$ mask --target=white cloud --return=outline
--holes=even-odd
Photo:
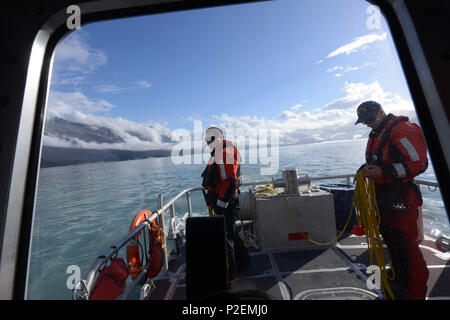
[[[339,72],[345,73],[362,69],[369,66],[376,65],[376,63],[372,62],[368,62],[358,66],[346,66],[348,67],[340,66],[335,66],[326,70],[328,72],[341,71]]]
[[[386,31],[385,33],[381,34],[370,34],[356,38],[351,42],[340,47],[329,54],[328,54],[327,58],[334,57],[338,55],[344,54],[348,55],[355,52],[367,49],[369,44],[378,41],[385,40],[387,35]]]
[[[96,91],[102,93],[108,93],[112,94],[117,93],[123,93],[123,92],[131,90],[133,88],[127,87],[119,87],[118,85],[108,84],[104,84],[96,86]]]
[[[151,87],[151,83],[147,82],[149,81],[144,80],[140,80],[136,82],[139,88],[140,87],[145,88],[149,88]]]
[[[85,73],[93,70],[102,65],[106,64],[107,60],[105,53],[101,50],[92,48],[88,43],[85,36],[80,33],[74,33],[60,43],[55,50],[55,65],[59,66],[64,64],[64,69],[79,71]]]
[[[99,85],[96,87],[96,91],[101,93],[114,94],[128,92],[143,88],[150,88],[151,84],[148,82],[144,80],[138,80],[140,81],[136,81],[136,85],[130,86],[121,86],[114,84],[105,84]]]
[[[72,122],[79,123],[99,128],[100,127],[109,129],[112,134],[121,138],[125,142],[111,143],[102,143],[88,142],[69,136],[58,136],[44,135],[44,144],[49,146],[70,147],[97,149],[145,150],[160,149],[168,149],[171,147],[170,142],[171,130],[167,128],[167,123],[160,123],[149,120],[144,123],[139,123],[121,118],[112,118],[97,114],[106,112],[115,106],[103,99],[97,100],[91,99],[80,92],[71,92],[69,93],[53,91],[49,95],[47,116],[49,119],[57,117]]]
[[[256,141],[258,133],[265,132],[278,132],[280,145],[299,144],[337,140],[359,139],[367,136],[370,130],[365,126],[361,125],[355,126],[357,106],[362,102],[368,100],[374,100],[379,102],[386,112],[415,118],[415,112],[412,102],[403,98],[397,94],[385,90],[376,80],[371,83],[346,83],[342,89],[343,96],[316,109],[304,110],[299,104],[282,111],[273,119],[255,116],[233,116],[226,114],[213,115],[208,119],[202,119],[203,129],[212,124],[224,129],[226,137],[241,143]],[[168,128],[166,123],[160,123],[149,120],[144,123],[138,123],[120,118],[112,118],[95,114],[107,111],[114,106],[105,100],[93,100],[78,92],[70,93],[52,92],[49,102],[48,116],[58,116],[69,121],[87,124],[93,126],[108,128],[111,132],[120,137],[124,142],[111,144],[87,142],[68,137],[57,137],[45,136],[44,141],[46,145],[92,148],[107,148],[133,150],[170,149],[176,141],[171,141],[173,131]],[[186,128],[192,135],[195,128]],[[193,121],[199,119],[194,117]]]
[[[354,71],[361,69],[361,67],[347,67],[347,68],[343,70],[343,72],[347,72]]]
[[[291,108],[283,111],[274,119],[266,119],[262,117],[251,116],[235,117],[225,114],[213,117],[214,123],[225,130],[233,132],[234,136],[248,137],[253,135],[257,132],[264,131],[277,130],[280,134],[280,144],[299,144],[332,140],[357,139],[368,136],[369,129],[363,125],[355,126],[357,106],[362,102],[368,100],[374,100],[379,102],[387,113],[402,114],[412,118],[416,116],[412,102],[394,93],[384,90],[377,81],[368,84],[362,83],[346,83],[343,89],[344,94],[342,98],[332,101],[314,110],[308,110],[297,112]]]
[[[105,66],[108,60],[106,54],[101,50],[91,47],[88,41],[88,35],[81,31],[79,31],[70,35],[65,39],[56,47],[55,52],[54,67],[52,77],[52,85],[65,85],[69,84],[73,86],[77,86],[86,82],[88,75],[100,67]],[[96,84],[95,89],[98,93],[114,94],[132,91],[138,89],[151,87],[151,83],[146,80],[138,80],[133,83],[125,85],[115,84]]]
[[[342,66],[334,66],[334,67],[327,70],[327,72],[331,72],[340,70],[344,70],[346,68]]]
[[[49,95],[48,104],[48,114],[51,116],[56,116],[63,117],[68,115],[76,111],[83,113],[91,113],[106,112],[115,106],[103,99],[96,100],[90,99],[81,92],[67,92],[51,91]]]
[[[58,45],[55,50],[52,80],[52,84],[58,85],[67,84],[78,84],[85,79],[85,75],[90,73],[99,67],[105,65],[108,59],[103,51],[98,49],[92,48],[87,41],[87,35],[81,31],[71,34]]]

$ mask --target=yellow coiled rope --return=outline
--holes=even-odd
[[[357,221],[364,229],[370,260],[370,265],[373,265],[373,261],[374,255],[380,271],[381,289],[386,300],[387,298],[386,292],[389,294],[390,298],[394,300],[395,298],[389,285],[389,280],[392,281],[395,277],[395,273],[386,251],[383,245],[379,230],[380,219],[380,215],[376,200],[375,187],[373,180],[369,179],[368,182],[364,178],[364,170],[361,170],[357,175],[354,196],[354,201],[356,197],[356,209]],[[387,271],[387,265],[391,266],[392,273],[390,276]]]
[[[208,207],[208,212],[210,217],[212,217],[214,215],[213,212],[213,211],[211,203]]]

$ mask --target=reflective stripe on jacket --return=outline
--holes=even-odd
[[[383,177],[373,181],[378,184],[385,183],[391,183],[396,180],[400,180],[404,182],[411,181],[416,176],[424,172],[428,167],[427,149],[421,128],[417,124],[410,122],[407,117],[396,116],[389,114],[376,130],[372,130],[369,136],[366,151],[366,163],[381,166]]]

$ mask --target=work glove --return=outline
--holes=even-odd
[[[355,175],[353,180],[353,184],[355,184],[356,180],[356,178],[357,174],[367,166],[367,163],[364,163],[364,164],[360,166]]]
[[[214,212],[217,214],[224,214],[225,210],[227,207],[229,203],[230,202],[225,202],[223,201],[219,198],[217,198],[217,200],[214,206]]]

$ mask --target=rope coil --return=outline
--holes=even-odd
[[[374,257],[381,273],[381,288],[385,299],[387,299],[386,291],[392,300],[396,299],[389,285],[389,281],[395,280],[395,271],[385,249],[384,248],[379,230],[380,218],[379,210],[376,199],[375,186],[373,180],[369,179],[368,182],[364,178],[364,170],[361,170],[357,175],[355,188],[354,201],[356,197],[356,212],[358,225],[361,225],[364,229],[370,260],[370,265],[373,265],[373,259]],[[392,274],[388,274],[387,265],[391,266]]]

